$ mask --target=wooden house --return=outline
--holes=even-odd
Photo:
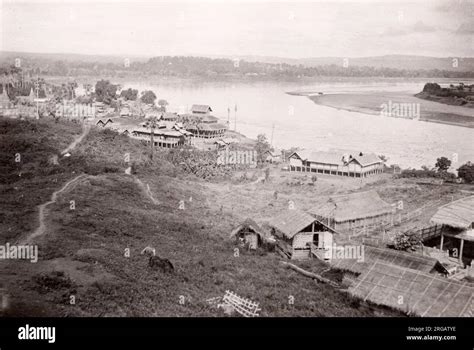
[[[250,250],[255,250],[264,243],[264,232],[262,228],[252,219],[249,218],[239,225],[232,231],[230,235],[231,239],[234,239],[237,244],[242,245],[246,247]]]
[[[192,114],[180,114],[179,119],[184,125],[187,130],[192,133],[192,136],[196,138],[208,139],[223,138],[228,127],[222,124],[218,123],[218,118],[214,116],[204,113],[194,113]],[[204,108],[199,108],[196,110],[204,111]]]
[[[212,113],[212,108],[208,105],[204,105],[194,104],[193,106],[192,104],[191,110],[192,114],[205,115],[210,113],[211,111]]]
[[[474,256],[474,196],[470,196],[452,202],[440,207],[431,220],[432,223],[443,225],[440,235],[440,250],[442,251],[444,247],[453,248],[456,252],[454,257],[458,259],[459,264],[464,265],[470,265]]]
[[[309,210],[310,213],[336,231],[349,231],[358,228],[379,226],[391,222],[395,208],[382,200],[376,191],[371,190],[369,191],[352,193],[344,195],[339,195],[331,196],[325,201],[315,206]]]
[[[311,172],[323,174],[343,176],[354,177],[366,177],[377,174],[382,173],[384,169],[384,162],[376,155],[372,153],[354,152],[319,151],[315,152],[311,152],[303,150],[292,153],[289,157],[289,171]]]
[[[227,127],[219,123],[200,123],[196,124],[188,124],[185,129],[192,133],[193,137],[200,138],[208,139],[221,138],[225,136],[225,132],[227,131]]]
[[[293,259],[307,259],[311,257],[312,253],[319,250],[323,252],[323,259],[326,252],[331,249],[333,236],[334,231],[309,214],[298,210],[289,210],[276,217],[269,223],[271,230],[271,234],[277,238],[276,251],[286,258]]]
[[[265,162],[272,163],[278,163],[282,162],[282,154],[281,150],[277,149],[272,149],[274,150],[268,150],[263,154],[264,160]]]
[[[187,135],[183,134],[181,131],[164,128],[158,128],[153,131],[153,139],[154,145],[159,147],[166,148],[176,148],[183,145],[189,143]],[[132,137],[143,140],[147,142],[151,142],[151,129],[146,127],[141,127],[139,128],[135,128],[132,132]]]

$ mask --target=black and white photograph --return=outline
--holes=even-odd
[[[47,319],[143,319],[175,318],[248,322],[288,318],[340,320],[381,319],[432,320],[430,327],[407,327],[396,335],[409,345],[436,343],[453,347],[460,338],[455,326],[436,327],[438,320],[473,318],[474,303],[474,0],[188,0],[118,0],[0,0],[0,320]],[[60,342],[60,332],[37,321],[15,328],[15,338],[27,344]]]

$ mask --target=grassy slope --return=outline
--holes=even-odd
[[[208,306],[205,300],[230,290],[260,303],[263,316],[351,316],[398,315],[398,313],[364,303],[326,285],[316,283],[280,266],[278,257],[271,253],[234,255],[234,247],[227,239],[230,227],[236,222],[232,215],[209,207],[209,186],[200,180],[184,175],[158,155],[154,164],[148,161],[145,149],[141,143],[108,131],[93,130],[68,159],[61,159],[59,165],[49,165],[47,160],[66,146],[80,131],[77,125],[38,121],[1,121],[0,155],[4,172],[1,185],[2,203],[0,207],[2,242],[10,241],[33,230],[36,224],[36,205],[48,200],[51,193],[69,179],[84,171],[92,176],[62,196],[49,207],[46,235],[38,238],[41,259],[37,264],[21,261],[0,261],[0,275],[10,294],[11,305],[4,315],[143,316],[210,316],[222,314]],[[175,274],[169,275],[147,269],[147,260],[138,253],[147,245],[156,247],[158,255],[170,259],[175,266]],[[124,174],[123,154],[128,152],[137,166],[137,176],[150,187],[159,204],[155,205],[139,188],[134,178]],[[22,172],[28,176],[17,177],[18,166],[12,162],[11,154],[23,152]],[[178,208],[180,199],[185,201],[185,211]],[[76,296],[75,306],[69,303],[71,294]],[[291,294],[295,299],[294,306],[287,303]],[[69,208],[70,199],[75,201],[75,211]],[[125,248],[130,248],[131,257],[124,256]],[[179,303],[181,295],[186,299],[184,305]],[[18,199],[18,192],[24,196]]]

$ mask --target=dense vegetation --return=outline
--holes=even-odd
[[[474,108],[474,85],[465,85],[462,83],[455,85],[452,84],[448,87],[442,87],[436,83],[427,83],[424,87],[422,92],[414,96],[416,96],[425,99],[439,102],[452,105],[456,105]]]
[[[188,78],[193,77],[209,78],[224,77],[255,77],[280,80],[307,77],[325,77],[329,76],[348,77],[402,77],[413,78],[417,77],[462,78],[474,78],[474,71],[441,70],[437,69],[426,70],[422,69],[414,70],[379,67],[328,64],[317,66],[305,66],[301,64],[272,63],[240,61],[222,58],[214,59],[202,57],[180,56],[162,56],[152,58],[144,62],[133,62],[129,64],[70,61],[62,61],[42,59],[36,60],[25,58],[22,66],[27,74],[38,75],[75,76],[85,75],[92,76],[116,76],[128,74],[137,74],[146,76],[153,75]],[[9,71],[14,68],[4,67],[0,73]]]

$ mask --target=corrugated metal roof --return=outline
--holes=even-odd
[[[344,152],[338,151],[319,151],[301,150],[293,153],[293,155],[297,155],[300,159],[314,163],[335,165],[342,166],[349,163],[355,161],[365,167],[372,164],[381,163],[382,161],[378,156],[373,153],[350,152],[348,151]],[[347,163],[343,161],[344,156],[348,157],[347,158]]]
[[[286,237],[291,239],[295,235],[299,232],[307,227],[317,220],[310,215],[304,212],[297,210],[287,210],[270,221],[270,226],[281,232]]]
[[[153,133],[154,135],[158,136],[162,135],[164,136],[181,137],[182,135],[183,134],[175,130],[163,129],[155,129]],[[142,127],[135,127],[132,132],[136,132],[149,135],[151,134],[151,130],[150,128]]]
[[[376,191],[372,190],[368,191],[352,193],[344,195],[330,196],[327,202],[314,206],[309,212],[315,215],[334,218],[335,222],[342,222],[388,214],[393,212],[393,207],[381,199]]]
[[[458,228],[465,229],[469,228],[473,224],[474,220],[474,195],[469,197],[463,198],[440,207],[433,217],[430,219],[433,223],[446,225]]]
[[[365,166],[367,166],[378,163],[381,163],[382,161],[378,156],[373,153],[363,153],[361,156],[359,152],[359,154],[353,156],[353,160],[357,161],[360,165]]]
[[[217,123],[207,124],[203,123],[199,123],[198,125],[188,125],[186,128],[189,130],[209,131],[213,131],[222,130],[228,129],[224,125]]]

